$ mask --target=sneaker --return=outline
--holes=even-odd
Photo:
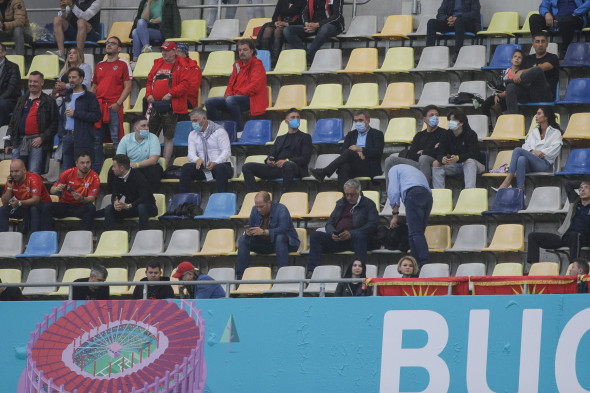
[[[311,169],[311,174],[314,178],[320,182],[323,182],[325,177],[325,175],[322,169]]]
[[[58,56],[59,61],[65,63],[65,55],[58,50],[59,51],[46,51],[46,54],[50,55],[54,55]]]
[[[134,61],[130,61],[129,64],[132,71],[134,71],[135,68],[137,63]]]
[[[313,271],[307,271],[306,274],[306,279],[311,279],[313,274]]]
[[[151,53],[152,51],[152,47],[149,45],[145,45],[142,50],[141,53]]]
[[[491,187],[492,190],[496,192],[498,192],[499,188],[493,187]],[[510,185],[506,188],[512,188],[512,185]]]

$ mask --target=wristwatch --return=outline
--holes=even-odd
[[[21,207],[22,205],[22,201],[19,200],[18,202],[18,206]]]

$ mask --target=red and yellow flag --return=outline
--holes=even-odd
[[[564,294],[577,293],[577,276],[572,275],[568,276],[495,276],[469,277],[473,285],[473,295],[501,295],[530,294]]]
[[[427,279],[413,278],[369,278],[364,281],[368,286],[378,286],[378,296],[423,296],[458,295],[469,295],[469,281],[467,277],[446,277],[444,278],[431,278]],[[451,292],[449,294],[449,287]]]

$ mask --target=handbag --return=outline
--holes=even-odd
[[[152,103],[152,108],[157,112],[161,114],[163,114],[168,113],[172,111],[172,105],[171,100],[157,100]]]

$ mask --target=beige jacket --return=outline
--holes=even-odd
[[[14,28],[18,27],[29,28],[29,22],[24,1],[25,0],[5,0],[8,4],[5,13],[4,19],[0,13],[0,22],[4,23],[6,33],[13,33]]]

